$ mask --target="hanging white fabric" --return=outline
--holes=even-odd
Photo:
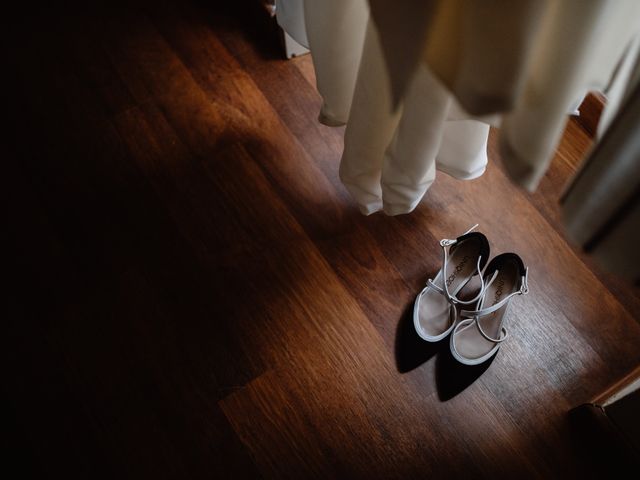
[[[562,198],[564,222],[569,237],[597,259],[603,267],[640,285],[640,251],[637,247],[640,243],[640,62],[636,62],[631,88],[625,96],[623,106],[600,141],[590,154]]]
[[[434,180],[437,169],[461,179],[474,179],[484,172],[487,163],[486,146],[490,125],[470,118],[458,105],[454,98],[424,66],[415,74],[411,90],[401,108],[392,108],[391,90],[375,24],[370,21],[367,0],[327,0],[323,1],[279,0],[277,4],[278,21],[284,29],[298,32],[296,39],[306,41],[311,50],[317,79],[317,88],[323,99],[319,120],[329,126],[344,125],[350,118],[345,137],[345,149],[341,162],[340,177],[365,215],[384,209],[387,214],[393,215],[412,211]],[[304,11],[306,29],[305,36],[301,35],[295,12]]]
[[[476,178],[484,172],[487,162],[486,147],[490,125],[472,119],[460,108],[451,93],[434,77],[426,66],[422,65],[415,71],[405,96],[397,107],[393,108],[392,92],[376,25],[369,21],[361,58],[358,76],[345,135],[345,144],[340,166],[340,177],[364,214],[370,214],[382,209],[389,215],[408,213],[414,209],[433,182],[438,169],[462,179]]]
[[[331,126],[347,122],[345,149],[340,168],[341,178],[365,214],[382,209],[390,215],[411,212],[433,181],[436,168],[464,179],[482,174],[486,160],[487,122],[500,127],[501,157],[512,180],[533,191],[553,156],[567,118],[566,112],[589,90],[607,91],[609,97],[607,119],[617,107],[630,70],[624,66],[636,58],[639,46],[640,2],[633,0],[521,0],[489,0],[483,3],[472,0],[369,0],[279,0],[278,4],[293,3],[303,4],[307,34],[318,79],[318,88],[324,100],[320,119]]]

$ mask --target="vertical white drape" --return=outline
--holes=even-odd
[[[369,214],[382,209],[389,215],[408,213],[414,209],[434,180],[437,168],[460,178],[475,178],[483,173],[487,162],[486,145],[489,129],[487,124],[470,119],[458,106],[454,98],[431,73],[426,66],[420,65],[412,77],[406,97],[394,108],[389,80],[375,23],[369,22],[349,119],[345,134],[345,146],[340,168],[340,177],[364,213]]]
[[[434,180],[437,169],[462,179],[471,179],[483,174],[487,162],[486,145],[489,129],[488,124],[470,118],[458,105],[456,100],[431,73],[426,66],[420,66],[412,76],[410,90],[404,100],[394,105],[390,80],[376,24],[370,20],[367,0],[283,0],[278,2],[279,24],[297,33],[296,40],[307,43],[311,50],[317,79],[317,88],[323,99],[319,120],[330,127],[348,124],[345,135],[345,148],[340,167],[340,177],[365,215],[383,209],[389,215],[412,212]],[[304,11],[305,36],[299,34],[300,24],[294,13]]]
[[[640,286],[640,189],[640,81],[636,80],[634,88],[630,92],[619,113],[612,121],[610,127],[588,157],[562,199],[564,222],[570,237],[592,255],[606,268],[631,280]],[[636,67],[637,76],[640,80],[640,62]]]
[[[616,113],[640,47],[640,3],[636,0],[486,0],[394,0],[278,0],[281,5],[296,3],[304,9],[305,25],[318,81],[318,89],[325,101],[319,119],[330,126],[346,123],[345,148],[340,167],[341,178],[365,215],[382,209],[391,215],[411,212],[434,180],[436,169],[467,180],[483,173],[486,163],[486,141],[490,123],[501,128],[499,139],[503,163],[513,181],[533,191],[554,154],[569,113],[588,90],[606,91],[609,99],[603,125]]]

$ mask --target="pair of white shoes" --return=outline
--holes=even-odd
[[[508,336],[504,324],[510,301],[514,296],[528,294],[528,269],[516,253],[504,253],[495,257],[487,264],[490,252],[488,240],[481,232],[471,232],[477,225],[455,240],[444,239],[440,241],[443,252],[443,267],[418,295],[415,301],[413,315],[416,332],[424,341],[437,342],[450,335],[450,348],[454,359],[466,365],[478,365],[490,359]],[[473,298],[461,299],[461,292],[475,275],[479,275],[481,287]]]

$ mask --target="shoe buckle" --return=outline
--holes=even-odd
[[[453,245],[458,242],[456,238],[455,240],[449,239],[441,239],[440,244],[443,248],[449,246]],[[477,223],[470,228],[463,234],[461,235],[465,235],[469,233],[479,226],[478,225]]]
[[[444,239],[440,240],[440,245],[443,247],[445,247],[453,245],[458,242],[456,241],[458,240],[447,239]]]

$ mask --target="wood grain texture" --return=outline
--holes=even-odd
[[[194,3],[165,1],[129,6],[80,7],[21,16],[3,34],[20,39],[19,48],[2,47],[7,69],[7,110],[12,122],[6,147],[12,282],[2,351],[4,399],[13,418],[5,434],[29,473],[87,478],[599,478],[607,467],[582,446],[566,412],[588,400],[640,364],[637,292],[607,278],[565,240],[556,200],[590,142],[582,129],[570,122],[556,159],[536,194],[527,194],[511,184],[501,168],[494,131],[489,145],[491,164],[482,178],[465,183],[441,174],[417,210],[407,217],[361,216],[337,178],[343,131],[318,124],[319,105],[310,56],[282,61],[274,25],[257,2]],[[509,324],[511,338],[486,369],[462,369],[451,360],[445,345],[428,346],[415,337],[409,315],[414,296],[439,267],[438,239],[458,234],[476,222],[489,237],[493,252],[518,251],[531,269],[531,294],[514,302]]]
[[[586,131],[591,138],[595,138],[597,133],[599,120],[606,105],[606,99],[600,92],[588,92],[579,108],[580,115],[576,119],[577,121]]]

